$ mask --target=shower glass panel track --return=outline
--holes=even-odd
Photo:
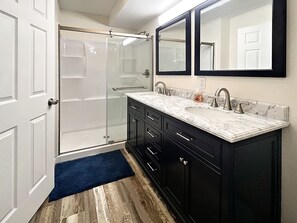
[[[67,27],[61,27],[60,32],[60,53],[59,92],[60,98],[59,121],[60,140],[59,154],[71,152],[79,150],[102,146],[126,140],[127,118],[127,98],[124,93],[131,92],[152,91],[152,75],[146,75],[152,73],[152,38],[148,38],[144,36],[121,34],[111,33]]]

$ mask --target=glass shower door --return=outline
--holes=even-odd
[[[152,39],[140,39],[121,37],[114,37],[108,40],[107,73],[107,131],[108,143],[111,143],[123,141],[127,139],[127,97],[125,93],[131,92],[152,91],[152,85],[153,81],[152,76]]]
[[[103,145],[107,143],[106,134],[106,121],[107,117],[106,108],[106,94],[107,48],[106,44],[108,37],[103,35],[85,33],[61,30],[60,43],[60,131],[60,153],[72,152],[73,151]]]
[[[152,91],[152,40],[130,38],[115,36],[111,37],[107,35],[65,30],[61,30],[60,35],[60,128],[60,153],[65,153],[83,149],[101,146],[111,143],[123,141],[127,140],[127,98],[125,93],[129,92],[148,91]]]

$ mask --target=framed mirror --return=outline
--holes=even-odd
[[[191,75],[191,13],[187,12],[156,29],[156,75]]]
[[[208,0],[196,8],[195,13],[195,75],[202,76],[239,76],[262,77],[286,77],[286,0]]]

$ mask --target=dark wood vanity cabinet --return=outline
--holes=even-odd
[[[281,130],[268,133],[235,143],[230,143],[167,115],[129,98],[128,103],[128,138],[126,147],[132,151],[140,165],[153,182],[160,193],[175,214],[178,222],[205,223],[280,223],[280,178],[281,156]],[[136,109],[130,107],[136,105]]]
[[[144,107],[140,105],[137,103],[133,103],[129,102],[132,103],[128,105],[129,107],[133,106],[133,108],[129,109],[127,119],[128,123],[127,140],[127,144],[129,144],[129,146],[138,157],[139,159],[143,161],[144,159],[144,122],[142,112],[140,109]]]
[[[189,222],[203,222],[212,223],[219,222],[220,214],[220,207],[221,197],[220,193],[221,183],[221,175],[210,167],[199,158],[187,152],[185,148],[173,139],[165,137],[164,142],[164,170],[163,187],[169,198],[188,218]]]

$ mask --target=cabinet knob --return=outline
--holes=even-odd
[[[183,162],[184,158],[181,157],[179,158],[180,162]]]
[[[187,166],[188,165],[188,161],[183,160],[185,161],[183,161],[184,166]]]

